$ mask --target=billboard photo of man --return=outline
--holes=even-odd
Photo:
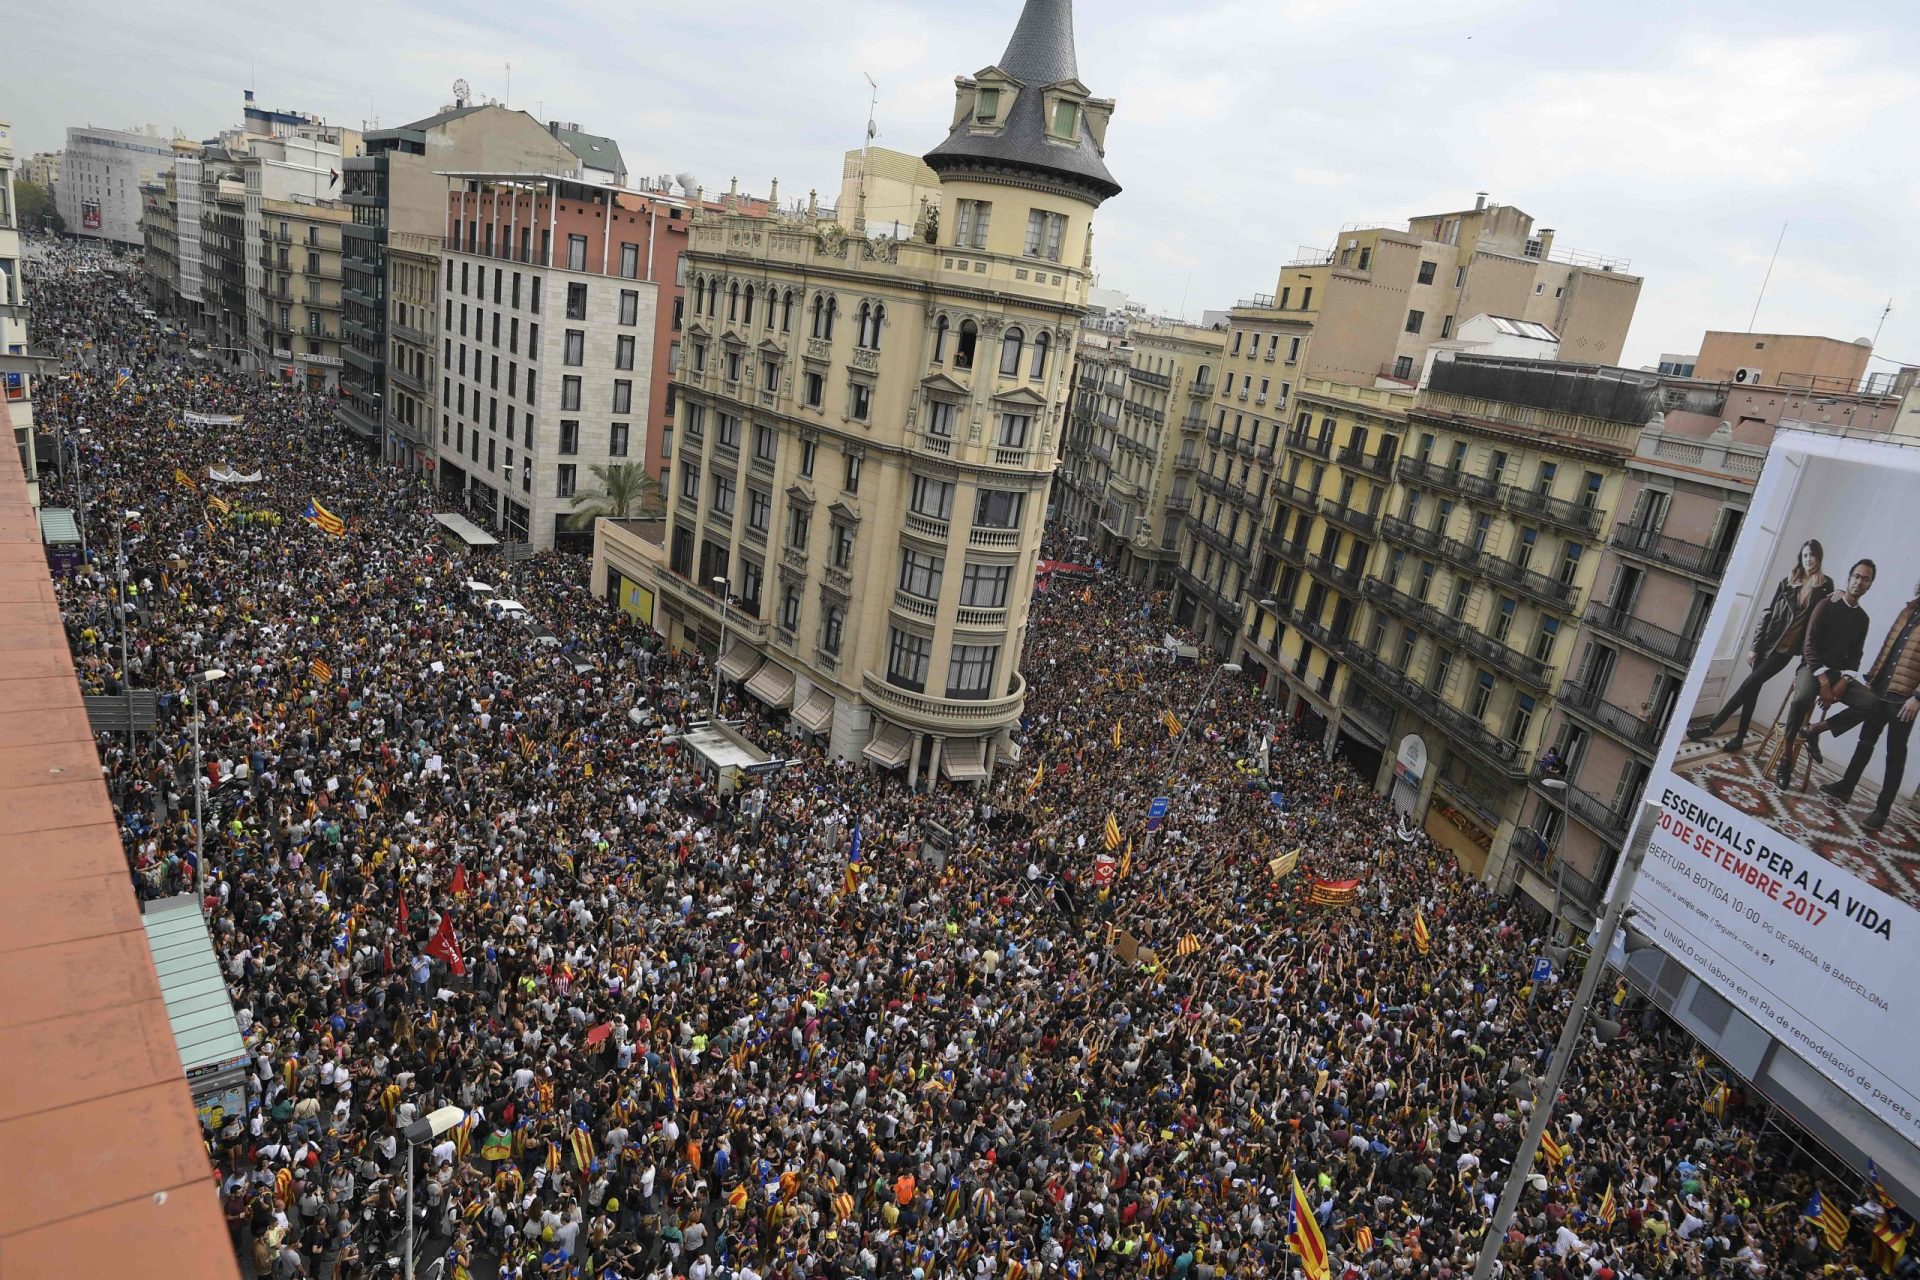
[[[1807,743],[1815,749],[1821,732],[1840,738],[1857,725],[1862,727],[1858,742],[1841,777],[1819,789],[1843,805],[1850,803],[1873,755],[1876,740],[1885,737],[1885,763],[1873,810],[1860,824],[1871,833],[1884,829],[1904,778],[1908,742],[1916,716],[1920,711],[1920,583],[1916,583],[1912,595],[1894,620],[1863,682],[1848,681],[1833,701],[1844,703],[1846,709],[1806,729]]]

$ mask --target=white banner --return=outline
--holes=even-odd
[[[208,474],[209,479],[220,483],[249,484],[262,482],[265,473],[260,470],[250,473],[240,473],[232,468],[215,465],[209,467]]]
[[[190,425],[199,426],[226,426],[239,425],[243,420],[243,415],[229,415],[207,414],[188,411],[182,414],[183,421]]]
[[[1643,929],[1698,977],[1909,1141],[1920,1147],[1920,820],[1912,805],[1917,771],[1905,769],[1908,738],[1920,716],[1920,545],[1904,515],[1920,508],[1920,455],[1892,444],[1783,431],[1777,436],[1680,702],[1647,793],[1662,810],[1633,898]],[[1791,730],[1818,726],[1824,762],[1809,769],[1803,738],[1795,760],[1784,751]],[[1739,750],[1730,750],[1743,707],[1753,728]]]

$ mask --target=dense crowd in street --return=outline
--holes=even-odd
[[[458,557],[437,536],[430,488],[383,465],[331,421],[327,399],[197,361],[122,304],[85,250],[40,245],[31,285],[34,336],[68,354],[70,373],[41,387],[41,428],[70,443],[47,501],[86,508],[91,564],[58,587],[81,679],[89,691],[159,690],[158,732],[101,742],[136,891],[203,894],[253,1060],[252,1106],[206,1135],[238,1256],[255,1276],[379,1275],[404,1217],[405,1124],[452,1104],[470,1120],[417,1153],[421,1235],[452,1276],[741,1279],[1289,1276],[1289,1178],[1306,1188],[1338,1277],[1467,1276],[1570,1001],[1572,984],[1529,985],[1542,926],[1468,876],[1349,769],[1281,720],[1248,678],[1177,658],[1162,641],[1175,627],[1126,583],[1056,581],[1034,600],[1018,758],[979,790],[835,759],[730,685],[723,712],[791,766],[732,798],[713,795],[675,738],[707,711],[713,669],[591,595],[583,561],[549,554],[520,565],[513,593],[562,640],[555,648],[475,607],[462,582],[506,571]],[[1536,1162],[1503,1260],[1508,1277],[1867,1274],[1867,1234],[1858,1224],[1837,1253],[1801,1213],[1816,1189],[1869,1216],[1872,1197],[1817,1170],[1762,1105],[1726,1095],[1691,1040],[1606,983],[1621,1039],[1581,1047],[1558,1104],[1565,1163]],[[1121,825],[1125,877],[1093,883],[1108,814]],[[1312,877],[1361,881],[1350,906],[1309,902]],[[190,683],[219,668],[197,693],[203,771],[194,778]],[[207,791],[203,868],[194,859],[195,781]],[[1153,795],[1171,797],[1168,824],[1149,839],[1142,820]],[[301,518],[313,500],[345,521],[337,538]],[[256,483],[213,483],[209,466],[262,475]],[[1269,863],[1297,847],[1301,867],[1276,879]]]

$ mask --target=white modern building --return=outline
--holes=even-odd
[[[141,246],[142,185],[156,180],[174,164],[174,151],[168,140],[155,135],[89,127],[69,127],[60,178],[56,190],[56,204],[70,234],[92,237],[130,246]]]

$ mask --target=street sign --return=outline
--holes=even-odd
[[[1537,984],[1551,980],[1553,975],[1552,963],[1546,956],[1534,958],[1531,974],[1531,981]]]
[[[1283,792],[1273,791],[1268,794],[1272,806],[1286,812],[1290,806]]]
[[[751,764],[744,766],[742,771],[749,776],[759,777],[780,772],[791,762],[787,759],[770,759],[770,760]]]
[[[1147,831],[1157,830],[1162,823],[1169,809],[1170,801],[1168,797],[1160,796],[1151,800],[1147,816]]]

